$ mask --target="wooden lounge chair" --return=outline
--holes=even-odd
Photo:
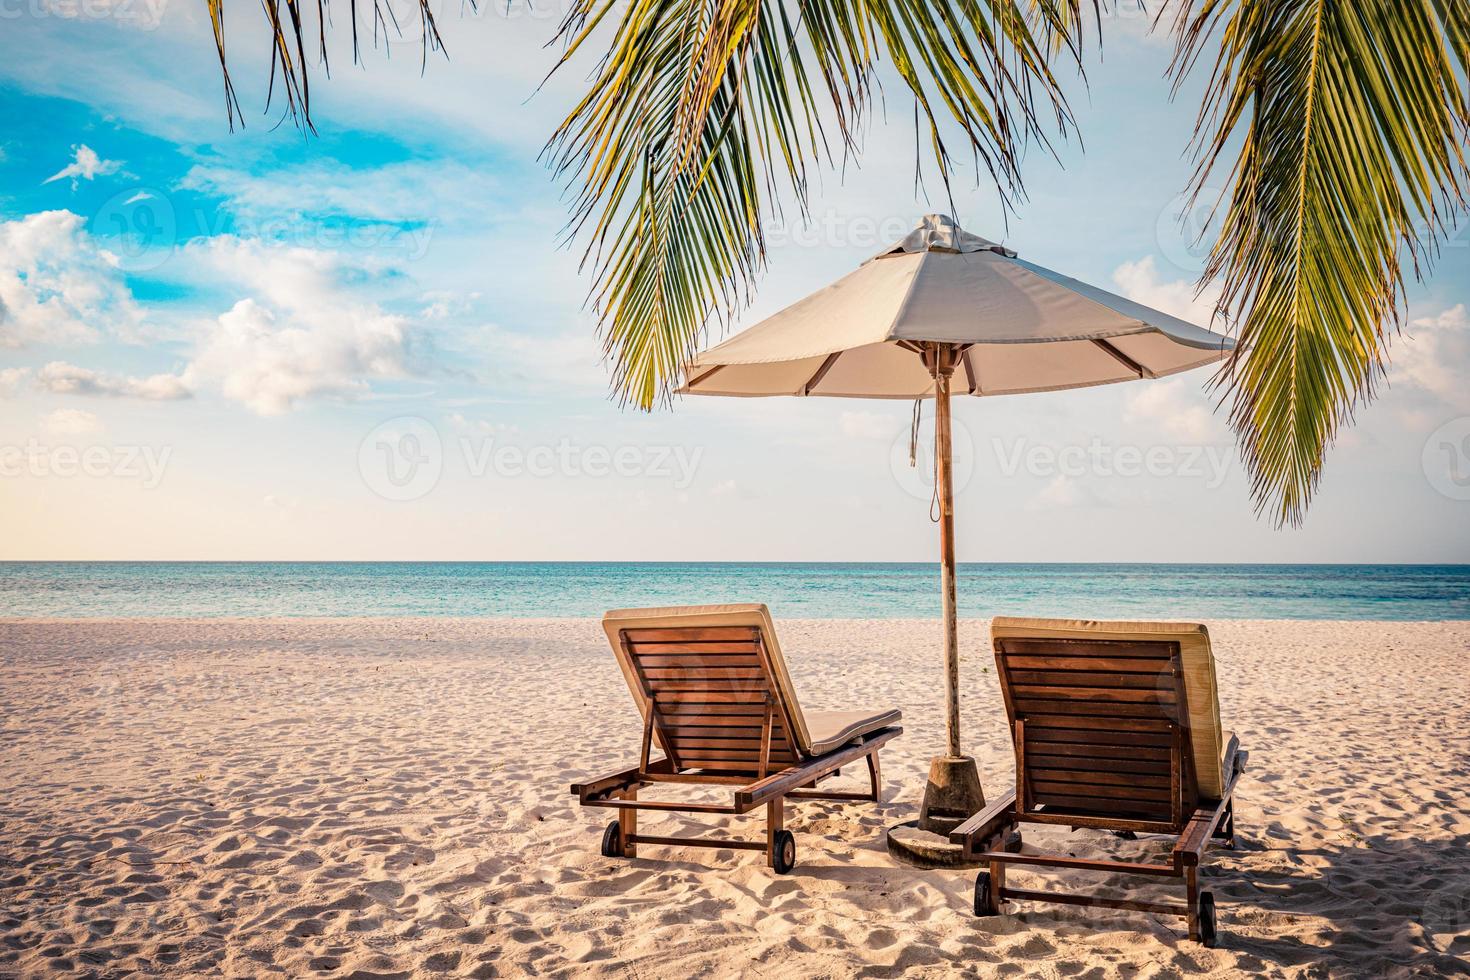
[[[1234,847],[1233,790],[1247,758],[1231,733],[1221,731],[1214,664],[1206,628],[1198,624],[1113,622],[996,618],[991,630],[1002,693],[1012,728],[1017,774],[1016,785],[950,834],[971,859],[988,863],[976,880],[974,907],[976,916],[998,915],[1005,900],[1044,901],[1185,916],[1190,938],[1212,947],[1216,938],[1213,895],[1199,889],[1198,866],[1211,841]],[[1021,822],[1109,830],[1127,838],[1142,833],[1171,835],[1176,840],[1167,864],[1088,860],[1063,855],[1021,853],[1017,828]],[[1013,864],[1185,879],[1186,902],[1179,905],[1007,887],[1006,867]]]
[[[764,850],[768,864],[778,873],[790,872],[796,861],[794,837],[782,827],[786,798],[879,801],[881,790],[878,748],[901,733],[899,710],[802,712],[787,672],[768,609],[761,603],[610,611],[602,623],[644,721],[639,764],[571,788],[584,806],[617,808],[619,815],[604,829],[602,854],[634,858],[639,844],[686,845]],[[637,831],[638,810],[742,815],[764,804],[767,811],[764,841],[648,836]],[[640,800],[639,789],[655,783],[714,784],[731,788],[732,800],[727,804]],[[867,763],[871,792],[823,792],[816,785],[862,759]],[[651,758],[655,744],[664,757]]]

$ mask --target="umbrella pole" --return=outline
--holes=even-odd
[[[947,741],[947,755],[932,759],[920,815],[920,829],[943,835],[984,807],[984,796],[974,759],[962,754],[959,735],[958,645],[954,527],[951,404],[951,380],[960,352],[954,345],[935,344],[927,348],[925,358],[935,382],[935,427],[936,485],[940,514],[941,594],[944,646]]]
[[[961,757],[959,730],[958,671],[958,650],[953,495],[952,436],[950,389],[952,374],[944,371],[935,371],[935,427],[936,487],[940,517],[941,591],[945,679],[947,742],[949,757]]]

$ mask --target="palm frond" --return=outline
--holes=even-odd
[[[315,70],[329,71],[327,35],[331,24],[328,0],[260,0],[272,51],[265,111],[269,111],[279,86],[285,105],[284,114],[305,130],[314,132],[310,101],[310,75]],[[222,75],[227,119],[231,130],[244,119],[229,67],[225,43],[225,0],[206,0]],[[429,52],[445,50],[430,0],[413,0],[420,25],[421,55],[426,66]],[[391,29],[399,38],[404,36],[389,0],[373,0],[369,22],[376,42],[380,27],[385,37]],[[361,61],[359,0],[348,0],[354,64]],[[315,16],[314,43],[308,39],[313,34],[308,18]],[[307,57],[310,50],[316,59],[315,66]],[[473,9],[479,0],[468,0]]]
[[[1359,405],[1371,398],[1401,313],[1405,264],[1416,274],[1435,253],[1450,217],[1465,205],[1465,146],[1470,114],[1464,79],[1470,45],[1470,3],[1465,0],[1184,0],[1177,13],[1174,71],[1176,85],[1200,59],[1210,37],[1220,41],[1196,127],[1194,192],[1197,196],[1228,157],[1233,187],[1220,232],[1200,282],[1221,280],[1220,312],[1239,325],[1238,348],[1217,379],[1232,402],[1231,417],[1251,479],[1258,512],[1271,512],[1278,524],[1299,524],[1318,483],[1326,450]]]
[[[954,169],[950,139],[960,140],[1010,203],[1021,193],[1019,160],[1027,142],[1048,146],[1048,130],[1069,131],[1070,113],[1048,62],[1045,38],[1071,35],[1080,17],[1079,0],[895,0],[883,3],[808,0],[577,0],[560,33],[567,46],[558,67],[566,65],[595,38],[612,38],[588,91],[553,135],[546,152],[553,168],[572,188],[570,233],[587,238],[583,261],[594,266],[591,294],[619,397],[645,409],[665,400],[714,319],[725,320],[740,309],[764,260],[764,221],[788,202],[805,210],[808,166],[856,152],[855,137],[871,99],[876,65],[885,56],[911,93],[939,174],[947,188]]]

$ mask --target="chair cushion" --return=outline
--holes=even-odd
[[[894,724],[901,720],[901,712],[895,708],[885,711],[854,710],[850,711],[814,711],[806,713],[805,719],[810,737],[810,751],[812,755],[822,755],[835,750],[863,735]]]
[[[1219,799],[1224,787],[1222,754],[1228,741],[1222,733],[1215,668],[1208,632],[1203,624],[1176,622],[1097,621],[998,617],[992,621],[992,639],[1017,638],[1103,639],[1142,641],[1170,641],[1179,643],[1188,706],[1191,741],[1199,795],[1209,799]]]

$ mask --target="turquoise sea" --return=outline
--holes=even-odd
[[[891,563],[488,563],[0,562],[0,616],[80,617],[389,616],[588,617],[616,607],[748,601],[765,601],[779,618],[933,618],[939,616],[938,565]],[[959,571],[959,609],[965,618],[1000,614],[1097,618],[1470,620],[1470,565],[964,564]]]

